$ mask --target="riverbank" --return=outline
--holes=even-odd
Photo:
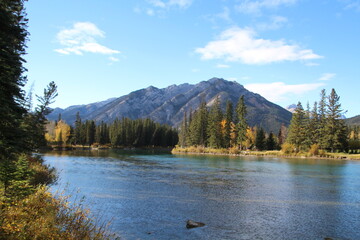
[[[186,148],[179,147],[175,147],[171,152],[173,154],[190,154],[213,155],[236,156],[254,156],[263,157],[265,156],[270,157],[293,158],[304,158],[315,159],[313,158],[320,159],[318,158],[325,159],[348,160],[360,160],[360,154],[336,153],[323,152],[318,155],[312,155],[307,152],[303,152],[290,154],[285,154],[284,152],[276,150],[270,151],[252,151],[248,150],[244,151],[239,151],[241,150],[233,148],[227,149],[217,149],[195,146],[190,147]]]

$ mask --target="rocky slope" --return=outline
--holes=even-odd
[[[82,119],[92,119],[98,122],[111,122],[117,118],[127,117],[132,119],[143,118],[150,118],[160,123],[165,123],[174,126],[178,126],[181,122],[183,118],[184,112],[188,113],[197,109],[203,98],[210,107],[218,95],[224,108],[227,100],[231,100],[235,106],[240,96],[244,95],[248,111],[247,117],[249,125],[254,126],[261,126],[267,131],[277,132],[282,124],[289,125],[292,114],[283,108],[275,104],[268,101],[260,95],[246,90],[243,86],[236,82],[227,81],[220,78],[213,78],[194,85],[190,84],[172,85],[166,88],[161,89],[151,86],[147,88],[136,91],[124,96],[102,102],[85,105],[74,106],[64,109],[57,109],[47,117],[51,120],[57,119],[59,114],[62,113],[62,119],[66,120],[69,124],[73,124],[75,120],[76,112],[79,112]]]

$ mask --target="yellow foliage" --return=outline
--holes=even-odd
[[[60,120],[57,124],[55,130],[55,138],[57,142],[60,142],[66,144],[69,139],[70,135],[70,126],[66,124],[63,120]]]

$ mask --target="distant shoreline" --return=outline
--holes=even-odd
[[[360,161],[360,154],[335,153],[328,153],[324,156],[320,156],[290,155],[286,155],[279,151],[241,151],[241,153],[236,153],[222,152],[225,151],[230,151],[227,149],[218,149],[204,148],[200,148],[200,151],[187,151],[181,148],[174,148],[171,152],[172,154],[199,155],[225,156],[244,157],[252,156],[257,157],[268,157],[289,158],[308,159],[341,160]]]

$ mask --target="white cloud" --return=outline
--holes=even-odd
[[[267,8],[267,9],[271,8],[275,8],[279,7],[283,5],[291,5],[295,4],[298,0],[256,0],[258,1],[250,0],[242,0],[242,2],[236,7],[238,11],[245,13],[252,14],[256,14],[260,13],[262,9]]]
[[[325,85],[324,83],[320,83],[298,84],[290,85],[282,82],[275,82],[271,83],[262,83],[248,84],[244,86],[247,89],[251,91],[259,94],[266,98],[268,100],[274,102],[278,102],[286,99],[291,96],[296,95],[301,95],[310,91],[316,90],[317,89]]]
[[[237,78],[235,77],[231,77],[227,79],[230,81],[237,81]]]
[[[218,64],[217,63],[216,68],[230,68],[230,66],[225,64]]]
[[[155,7],[162,8],[178,7],[181,8],[185,8],[189,7],[192,3],[192,0],[170,0],[166,1],[160,0],[149,0],[147,1]]]
[[[288,23],[288,19],[286,17],[280,16],[272,16],[268,22],[261,23],[257,25],[257,29],[262,30],[274,30],[279,29],[284,26],[284,25]]]
[[[196,49],[195,52],[201,54],[201,58],[204,60],[219,59],[223,59],[230,62],[241,62],[247,64],[266,64],[274,62],[288,61],[309,60],[318,59],[323,57],[316,54],[311,49],[302,49],[297,45],[289,45],[283,40],[276,40],[276,41],[258,38],[255,38],[256,34],[252,29],[242,29],[237,27],[233,27],[221,33],[219,39],[208,43],[205,47]]]
[[[336,75],[335,73],[324,73],[319,79],[319,81],[328,81],[334,78]]]
[[[121,51],[111,49],[98,43],[96,38],[105,38],[105,33],[98,28],[95,24],[88,22],[76,22],[71,29],[65,29],[60,31],[57,35],[57,41],[65,48],[55,49],[55,51],[61,54],[67,55],[71,54],[82,55],[86,52],[102,54],[108,55],[117,54]]]

